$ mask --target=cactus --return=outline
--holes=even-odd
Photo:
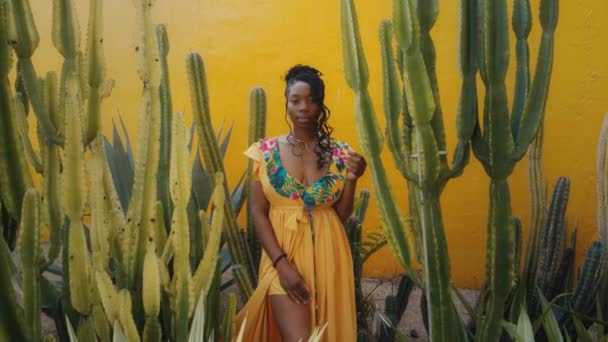
[[[133,190],[133,194],[127,215],[126,238],[123,242],[123,262],[126,267],[126,273],[130,286],[138,291],[141,290],[141,278],[134,275],[141,274],[147,233],[152,227],[151,220],[155,217],[154,206],[157,201],[157,176],[159,156],[160,134],[160,101],[159,97],[160,75],[160,67],[156,37],[153,32],[153,24],[150,17],[153,2],[140,0],[135,2],[136,14],[136,46],[135,50],[137,69],[140,78],[143,84],[138,130],[137,153]],[[140,297],[136,296],[136,310],[141,310]]]
[[[43,168],[42,192],[41,209],[42,213],[41,215],[49,229],[49,235],[51,244],[46,262],[43,268],[50,266],[58,256],[61,245],[61,236],[65,219],[65,215],[62,204],[62,191],[59,189],[60,185],[60,174],[61,170],[60,149],[56,144],[42,144]],[[59,122],[61,118],[58,112],[58,107],[59,97],[57,93],[57,80],[55,72],[48,72],[44,84],[44,101],[53,124],[59,127],[65,124]]]
[[[227,306],[225,310],[224,318],[222,322],[222,336],[225,341],[231,341],[234,334],[235,327],[234,318],[236,311],[236,297],[234,293],[228,293],[228,301]]]
[[[92,0],[90,4],[88,29],[87,33],[86,70],[86,77],[88,88],[88,107],[87,128],[83,139],[86,146],[99,136],[101,128],[100,105],[102,94],[101,89],[105,75],[105,68],[103,62],[103,13],[101,9],[102,1],[98,0]]]
[[[0,238],[0,287],[3,291],[0,291],[0,301],[3,305],[3,310],[0,310],[0,340],[8,340],[22,341],[27,339],[27,326],[25,325],[23,308],[17,302],[17,297],[13,285],[13,276],[15,272],[15,267],[12,263],[11,255],[8,246],[4,240]]]
[[[0,147],[0,185],[1,192],[0,215],[3,235],[17,236],[11,226],[20,220],[21,234],[19,249],[23,274],[23,306],[15,302],[13,285],[19,278],[7,245],[2,240],[0,265],[2,293],[13,299],[4,301],[9,317],[0,324],[0,339],[40,339],[40,307],[55,319],[60,339],[67,339],[73,322],[70,336],[85,340],[109,341],[111,334],[123,335],[130,340],[186,339],[196,297],[207,297],[206,312],[216,312],[219,306],[219,251],[226,210],[216,210],[210,218],[196,207],[199,223],[193,226],[188,220],[187,205],[193,191],[183,114],[172,120],[166,58],[169,44],[164,28],[160,26],[155,37],[150,16],[152,1],[136,1],[138,73],[144,84],[139,122],[138,151],[132,196],[124,191],[129,186],[122,162],[133,163],[129,140],[125,152],[115,128],[115,146],[111,146],[100,134],[100,102],[111,91],[112,81],[104,81],[103,44],[101,1],[91,0],[86,55],[79,50],[80,35],[74,2],[70,0],[54,0],[53,43],[64,58],[59,88],[55,73],[49,72],[43,81],[31,76],[36,74],[30,61],[38,39],[27,0],[4,0],[0,9],[2,19],[6,8],[9,23],[0,25],[0,40],[8,35],[19,58],[17,94],[11,94],[9,79],[11,56],[6,45],[0,45],[0,98],[7,124],[2,124],[4,144]],[[40,129],[40,156],[34,153],[29,138],[24,107],[30,104],[36,113]],[[214,182],[213,206],[227,208],[231,205],[223,175],[219,174],[203,185],[206,189]],[[199,231],[202,254],[191,260],[188,250],[190,229]],[[49,226],[51,243],[46,261],[39,247],[39,228],[45,225]],[[176,210],[164,206],[161,188],[171,179]],[[219,320],[209,315],[204,322],[206,336],[220,333]],[[37,190],[31,188],[30,165],[42,175],[41,202]],[[238,211],[246,195],[241,182],[231,196]],[[40,275],[45,270],[61,275],[64,284],[55,285]],[[230,134],[230,130],[216,151],[224,155]],[[167,238],[166,221],[175,216],[171,235]],[[61,248],[63,257],[63,269],[54,263]],[[175,137],[160,133],[169,125],[174,128]],[[51,129],[45,131],[41,117],[49,120]],[[85,212],[91,213],[86,227],[81,219]],[[233,309],[225,318],[228,325],[234,315]],[[115,173],[117,164],[121,164],[121,173]],[[90,251],[85,236],[89,231]],[[11,333],[6,328],[4,322],[10,323]],[[128,208],[126,217],[123,208]]]
[[[0,127],[0,192],[3,208],[11,219],[18,222],[20,218],[22,201],[27,189],[33,185],[23,146],[18,137],[17,123],[14,116],[15,106],[11,92],[8,77],[12,63],[12,55],[7,44],[0,44],[0,121],[3,123]],[[7,241],[9,248],[13,250],[15,243],[15,236],[12,228],[7,226],[4,233],[7,238],[12,235]],[[8,41],[5,25],[0,25],[0,42]],[[0,6],[0,17],[5,18],[5,6]],[[4,24],[3,19],[0,23]]]
[[[260,139],[265,136],[266,120],[266,95],[263,88],[256,87],[250,91],[250,101],[249,124],[248,143],[249,146]],[[245,190],[247,194],[247,229],[248,247],[252,256],[254,264],[254,270],[258,270],[261,254],[261,247],[257,238],[250,209],[251,202],[250,198],[253,167],[253,160],[248,160],[247,177],[245,185]]]
[[[541,158],[542,158],[543,135],[543,126],[541,126],[536,137],[530,147],[528,157],[529,161],[528,174],[531,202],[531,224],[525,258],[525,268],[522,277],[522,281],[527,289],[526,301],[530,304],[532,296],[535,292],[534,290],[535,286],[539,253],[540,249],[538,248],[541,237],[543,223],[545,219],[546,201],[546,184],[543,173]]]
[[[172,104],[170,88],[170,83],[167,58],[169,50],[169,42],[165,25],[156,25],[156,33],[159,51],[161,80],[159,91],[160,91],[160,104],[161,108],[160,125],[160,155],[158,171],[158,176],[159,198],[162,204],[164,221],[165,227],[170,227],[170,220],[172,211],[172,207],[169,182],[171,141],[172,113]]]
[[[556,0],[541,0],[540,22],[543,30],[535,75],[528,90],[527,44],[526,40],[530,24],[529,4],[527,0],[516,0],[514,8],[513,26],[518,40],[516,84],[516,96],[521,103],[514,103],[513,113],[509,114],[506,99],[505,78],[509,60],[507,7],[505,1],[494,1],[480,0],[478,4],[479,24],[478,45],[484,47],[480,50],[479,65],[482,80],[486,88],[483,129],[478,124],[471,140],[474,154],[484,167],[487,174],[491,177],[490,194],[490,216],[488,224],[488,240],[486,278],[489,284],[490,296],[488,303],[488,312],[482,323],[478,340],[494,340],[500,335],[501,327],[500,320],[502,316],[506,299],[511,290],[514,277],[513,263],[514,253],[513,247],[514,243],[509,188],[507,180],[517,162],[523,157],[543,120],[552,64],[554,32],[557,22],[558,4]]]
[[[161,293],[161,289],[158,258],[156,254],[156,247],[153,239],[148,241],[146,254],[144,259],[143,274],[144,279],[142,291],[144,309],[146,316],[146,320],[143,335],[145,341],[161,341],[161,328],[158,320],[158,316],[160,312]]]
[[[597,175],[598,211],[598,231],[600,239],[605,249],[608,249],[608,183],[606,179],[608,175],[608,160],[607,156],[608,150],[608,112],[604,118],[599,140],[598,144],[597,161]],[[598,311],[604,318],[608,317],[608,293],[605,291],[600,291],[599,306]],[[600,286],[604,289],[608,288],[608,260],[604,272],[604,278]]]
[[[20,255],[23,268],[23,303],[25,311],[25,322],[29,328],[29,339],[34,340],[40,339],[41,333],[40,308],[41,308],[40,273],[39,265],[41,256],[40,234],[39,205],[38,192],[31,187],[26,193],[23,200],[21,220]]]
[[[396,327],[399,323],[407,307],[409,301],[409,297],[415,285],[407,275],[403,275],[399,281],[398,290],[396,295],[388,295],[385,299],[385,314],[387,318],[389,318],[391,325],[379,327],[378,337],[378,341],[393,341],[396,334]]]
[[[567,226],[565,220],[565,214],[570,188],[570,182],[568,178],[564,177],[559,177],[555,186],[550,206],[548,210],[546,219],[540,242],[540,246],[539,260],[536,283],[543,293],[546,298],[553,298],[554,294],[546,292],[549,286],[555,282],[563,281],[563,279],[558,279],[557,275],[560,265],[560,260],[565,247],[566,233]]]
[[[594,241],[587,252],[579,282],[573,296],[569,298],[566,307],[571,308],[570,310],[557,309],[555,315],[559,325],[565,333],[576,338],[579,329],[575,327],[577,316],[581,315],[586,318],[583,323],[586,329],[592,322],[589,318],[593,319],[596,305],[595,304],[600,292],[606,265],[605,264],[606,253],[605,248],[600,241]]]
[[[54,126],[43,104],[42,97],[39,89],[37,85],[38,79],[31,58],[39,43],[39,36],[34,21],[30,6],[28,0],[6,0],[5,4],[6,26],[7,33],[6,38],[14,50],[19,60],[17,65],[17,69],[22,78],[23,84],[38,120],[38,123],[45,138],[54,143],[63,144],[63,138],[59,133],[58,129]]]
[[[452,168],[448,167],[445,151],[445,137],[436,79],[434,47],[430,34],[438,13],[437,1],[417,2],[416,8],[413,1],[394,1],[393,6],[393,18],[392,25],[385,20],[380,27],[380,40],[382,46],[385,114],[387,123],[387,142],[397,168],[408,182],[411,213],[414,217],[412,228],[420,246],[416,250],[423,252],[418,257],[423,260],[426,291],[429,297],[431,339],[446,340],[455,336],[465,337],[462,325],[455,313],[449,293],[450,272],[447,250],[439,204],[439,197],[448,179],[460,175],[469,157],[469,140],[474,127],[477,104],[474,82],[477,69],[474,44],[475,20],[473,3],[468,1],[461,2],[461,56],[460,63],[463,84],[457,117],[458,135],[459,141],[455,153]],[[343,48],[346,81],[356,94],[357,128],[364,152],[368,156],[381,217],[391,245],[399,260],[415,283],[422,285],[411,265],[409,240],[407,241],[403,216],[395,206],[392,192],[385,192],[389,189],[383,165],[379,158],[382,141],[367,89],[368,72],[360,40],[352,1],[342,1]],[[396,41],[399,72],[403,81],[403,90],[399,91],[399,84],[393,61],[391,45],[391,29]],[[398,118],[401,111],[403,116],[403,127],[399,130]]]
[[[605,247],[608,246],[608,183],[606,180],[608,177],[608,112],[604,118],[604,119],[598,143],[597,160],[597,179],[598,213],[598,230],[600,239]]]
[[[217,141],[210,123],[209,99],[204,66],[202,57],[198,54],[192,52],[187,58],[187,71],[189,79],[192,107],[199,137],[199,147],[201,151],[205,151],[203,158],[207,169],[213,174],[220,172],[224,173],[224,168],[217,145]],[[234,211],[230,202],[226,202],[223,209],[226,220],[224,226],[224,230],[233,262],[236,264],[235,272],[243,272],[237,278],[243,299],[246,300],[251,293],[252,284],[256,274],[253,265],[253,261],[247,256],[244,243],[240,236],[240,230],[236,221],[236,216]],[[222,183],[226,193],[228,193],[228,187],[225,178]],[[212,181],[213,186],[217,185]]]
[[[171,231],[174,254],[174,269],[173,290],[175,294],[175,301],[174,305],[176,309],[174,320],[176,324],[175,331],[175,339],[180,341],[185,339],[187,335],[187,326],[190,309],[190,288],[191,284],[190,261],[190,243],[187,213],[187,205],[190,194],[191,180],[187,167],[188,160],[185,141],[184,120],[182,115],[176,115],[173,119],[172,135],[171,172],[170,179],[172,200],[175,205],[173,214]]]

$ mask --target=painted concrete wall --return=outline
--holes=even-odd
[[[200,51],[206,63],[214,124],[217,128],[223,120],[234,123],[234,131],[226,161],[230,183],[235,184],[247,162],[241,153],[246,148],[248,93],[253,86],[263,86],[268,94],[268,136],[285,133],[283,87],[281,76],[294,63],[311,64],[324,72],[327,89],[327,103],[332,111],[331,123],[335,129],[335,136],[358,148],[353,111],[353,95],[344,82],[340,38],[338,0],[175,0],[156,2],[154,11],[157,22],[167,24],[171,48],[169,56],[174,111],[183,111],[191,121],[191,111],[184,60],[189,51]],[[603,113],[608,111],[608,46],[606,36],[608,29],[608,3],[604,0],[569,0],[561,2],[554,71],[547,110],[544,156],[546,176],[551,185],[559,175],[571,177],[573,186],[567,215],[570,226],[579,221],[579,247],[576,260],[581,260],[587,245],[597,236],[596,221],[595,164],[596,144]],[[459,286],[476,287],[483,283],[484,273],[489,180],[476,160],[472,160],[461,177],[449,183],[442,197],[443,210],[454,282]],[[113,119],[121,112],[131,135],[135,134],[140,83],[134,68],[133,33],[134,10],[130,0],[106,0],[104,4],[107,75],[117,81],[112,97],[103,103],[103,130],[109,135]],[[439,84],[450,153],[455,144],[454,120],[460,82],[456,65],[458,1],[441,1],[440,16],[433,32],[438,58],[437,64]],[[380,51],[377,32],[380,20],[390,18],[391,0],[360,0],[355,2],[359,13],[361,32],[370,71],[370,90],[378,114],[382,116]],[[51,1],[31,1],[41,38],[41,44],[33,59],[40,75],[50,69],[60,70],[61,61],[51,42]],[[519,164],[510,180],[514,213],[521,217],[524,227],[528,226],[530,213],[525,162]],[[368,276],[385,276],[401,271],[386,248],[364,265]],[[396,171],[389,168],[391,182],[403,209],[407,208],[405,184]],[[372,202],[365,225],[368,232],[380,230],[375,206]],[[535,26],[531,37],[532,57],[536,55],[538,36],[537,18],[538,0],[533,0]],[[88,8],[88,1],[77,0],[84,40]],[[370,187],[369,173],[360,182],[361,187]],[[385,165],[392,166],[390,155],[384,151]]]

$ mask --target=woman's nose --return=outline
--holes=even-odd
[[[303,111],[307,111],[309,107],[309,105],[306,101],[302,101],[299,105],[298,110]]]

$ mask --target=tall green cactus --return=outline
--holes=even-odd
[[[464,339],[464,330],[449,296],[450,268],[439,202],[439,197],[448,179],[461,174],[469,155],[469,140],[474,128],[477,104],[475,87],[476,63],[474,43],[475,24],[474,3],[467,1],[461,2],[461,53],[460,66],[463,77],[463,86],[457,116],[459,142],[456,149],[452,168],[448,167],[445,149],[445,136],[435,71],[435,55],[430,33],[438,14],[438,1],[421,2],[405,1],[393,1],[393,27],[397,48],[397,58],[404,89],[399,90],[399,83],[393,63],[391,44],[391,24],[385,21],[380,25],[380,38],[382,49],[385,113],[387,124],[387,141],[397,167],[408,182],[410,193],[410,207],[413,215],[417,216],[413,224],[414,232],[420,243],[424,268],[425,286],[428,296],[428,310],[430,314],[430,334],[432,339],[445,340],[458,336]],[[379,158],[382,141],[367,89],[368,72],[361,45],[352,1],[342,1],[342,20],[345,73],[347,83],[356,93],[357,127],[363,149],[369,159],[380,213],[393,250],[412,278],[417,279],[409,260],[410,248],[407,239],[402,215],[394,204],[393,195],[389,190],[384,169]],[[403,124],[400,131],[399,116],[402,112]]]
[[[43,222],[49,227],[49,235],[51,243],[45,267],[51,265],[59,255],[61,244],[61,237],[65,219],[65,214],[62,204],[62,192],[60,189],[61,168],[60,147],[54,144],[42,144],[43,167],[42,194],[41,207]],[[44,101],[52,122],[58,127],[62,127],[66,124],[60,120],[62,116],[58,114],[59,108],[59,98],[56,73],[50,71],[46,76],[44,83]]]
[[[84,144],[87,145],[100,135],[101,129],[101,121],[100,108],[101,100],[104,95],[104,91],[105,66],[103,62],[104,56],[103,46],[104,42],[103,33],[103,21],[102,0],[93,0],[90,2],[89,15],[89,19],[87,35],[87,39],[86,60],[85,59],[86,68],[85,73],[88,87],[87,91],[88,95],[88,104],[87,127],[84,139]]]
[[[213,174],[220,172],[224,173],[224,167],[221,159],[215,134],[210,124],[211,120],[209,105],[209,98],[203,61],[202,57],[196,53],[191,53],[187,58],[187,70],[190,87],[190,93],[194,117],[198,133],[200,150],[203,151],[203,158],[206,168]],[[240,235],[240,229],[236,221],[236,216],[231,204],[228,200],[223,207],[226,219],[224,230],[232,259],[235,264],[234,269],[244,301],[251,295],[256,273],[254,269],[253,261],[247,255],[244,243]],[[223,182],[224,192],[229,193],[225,177]],[[212,181],[213,186],[217,185]]]
[[[140,0],[134,2],[136,11],[136,46],[135,51],[137,71],[143,85],[141,99],[141,104],[138,121],[137,158],[135,165],[134,181],[131,201],[127,214],[127,223],[123,233],[124,237],[122,245],[122,260],[125,274],[130,288],[138,291],[142,290],[141,277],[136,276],[142,272],[147,233],[153,226],[151,221],[155,216],[154,207],[157,201],[157,178],[160,143],[160,101],[159,97],[160,75],[160,65],[158,55],[158,47],[151,16],[153,2]],[[133,304],[138,312],[142,310],[140,296],[135,296]]]
[[[598,231],[600,239],[605,247],[608,248],[608,166],[608,112],[604,118],[604,119],[598,143],[597,158],[597,182],[598,210]]]
[[[9,310],[7,322],[17,329],[8,333],[4,320],[0,326],[0,339],[40,339],[40,307],[54,315],[60,338],[68,338],[67,330],[73,322],[79,339],[110,341],[112,323],[116,334],[122,331],[129,340],[162,340],[173,337],[179,341],[187,338],[195,301],[200,296],[208,298],[207,312],[216,312],[219,307],[219,251],[226,210],[216,210],[210,218],[200,211],[201,225],[192,228],[185,211],[192,191],[183,115],[172,121],[167,63],[168,41],[164,27],[159,26],[155,36],[151,18],[152,1],[136,1],[137,29],[136,55],[139,75],[144,85],[139,122],[138,150],[133,195],[125,200],[129,207],[126,218],[109,168],[112,162],[105,157],[100,125],[100,101],[110,93],[112,81],[104,81],[102,9],[100,0],[91,0],[86,58],[80,50],[80,37],[75,2],[71,0],[55,0],[53,4],[53,43],[64,58],[59,88],[55,73],[49,72],[45,79],[32,81],[34,73],[30,58],[39,41],[27,0],[0,0],[0,41],[10,41],[20,60],[17,68],[20,76],[17,89],[26,92],[13,95],[9,86],[11,55],[6,44],[0,44],[0,106],[4,108],[2,129],[9,129],[0,138],[0,176],[2,227],[8,214],[12,220],[21,220],[20,256],[23,273],[23,306],[2,296],[3,308]],[[7,245],[2,240],[0,264],[2,293],[14,297],[13,283],[18,279]],[[32,152],[23,106],[30,103],[37,115],[40,129],[40,157]],[[214,207],[229,208],[230,203],[223,176],[219,174],[212,180],[216,186],[212,196]],[[192,261],[188,251],[190,229],[201,231],[205,253]],[[40,249],[40,226],[49,226],[52,244],[46,261]],[[170,201],[176,202],[172,234],[167,238],[164,215]],[[42,175],[41,202],[32,186],[28,162]],[[157,170],[167,185],[173,184],[175,198],[164,203],[156,199],[163,198]],[[63,275],[63,285],[57,288],[41,275],[44,269]],[[209,317],[204,323],[219,333],[219,320]],[[238,187],[234,196],[238,205],[243,202],[243,189]],[[63,268],[58,270],[55,260],[62,246]],[[45,131],[40,117],[47,118],[52,125],[51,130]],[[172,138],[165,129],[172,125],[176,134]],[[91,215],[85,227],[82,217],[86,211]],[[226,324],[231,324],[233,310],[226,315]],[[90,250],[84,235],[89,232]],[[227,145],[215,149],[225,151]],[[232,333],[226,325],[226,334]]]
[[[1,302],[4,310],[0,310],[0,340],[7,341],[23,341],[28,338],[27,325],[25,325],[23,308],[18,303],[16,293],[13,287],[13,277],[15,272],[15,268],[12,262],[10,251],[5,241],[0,238],[0,290],[0,304]]]
[[[175,333],[176,340],[183,340],[187,337],[188,318],[190,307],[189,299],[190,295],[191,280],[190,253],[190,239],[187,212],[187,204],[190,196],[191,180],[187,166],[188,160],[183,116],[179,115],[174,118],[172,130],[173,143],[171,154],[172,159],[171,180],[171,192],[173,201],[175,205],[172,221],[172,230],[173,234],[172,239],[174,254],[174,281],[173,288],[176,298],[174,304],[176,308],[176,314],[174,318],[176,324]]]
[[[20,253],[23,270],[23,303],[25,311],[25,323],[29,328],[30,340],[38,340],[41,336],[41,322],[40,318],[41,298],[40,281],[41,273],[39,268],[41,255],[40,231],[39,208],[39,200],[37,191],[31,187],[26,193],[23,200],[22,212],[20,246],[21,253]]]
[[[608,113],[605,115],[598,143],[597,160],[597,184],[598,202],[597,206],[598,214],[598,233],[604,247],[608,252],[608,183],[606,179],[608,175]],[[607,291],[601,291],[599,300],[600,312],[604,318],[608,318],[608,295]],[[604,278],[601,286],[605,289],[608,288],[608,261],[605,263]]]
[[[23,196],[33,184],[23,145],[19,140],[15,112],[15,107],[8,77],[12,64],[12,54],[8,45],[3,43],[0,47],[0,120],[2,124],[0,128],[0,192],[3,208],[13,220],[19,221]],[[0,42],[6,42],[8,38],[5,22],[5,6],[0,6]],[[14,248],[16,235],[8,231],[4,234],[14,236],[7,243],[10,249]]]
[[[529,235],[524,262],[524,270],[521,279],[522,284],[527,289],[525,294],[527,303],[531,303],[532,297],[535,293],[537,268],[540,250],[539,246],[541,237],[542,229],[545,217],[546,203],[546,180],[545,182],[542,166],[542,149],[544,136],[543,131],[543,126],[541,126],[536,137],[530,146],[530,150],[528,154],[528,171],[529,187],[531,196],[531,225],[529,231]]]
[[[250,91],[249,131],[248,136],[248,147],[252,144],[265,136],[266,120],[266,95],[263,88],[257,87]],[[247,194],[247,235],[249,248],[254,264],[254,272],[259,266],[261,251],[261,247],[257,238],[254,227],[250,209],[251,203],[251,196],[250,198],[253,167],[253,160],[248,160],[247,177],[245,185],[245,190]]]
[[[504,312],[505,302],[512,288],[514,277],[514,239],[509,188],[507,179],[517,162],[523,157],[543,120],[552,66],[554,33],[557,24],[558,0],[541,0],[540,22],[543,30],[535,73],[530,88],[526,87],[528,74],[526,37],[529,32],[530,18],[528,0],[517,0],[514,6],[513,27],[518,39],[516,85],[515,97],[523,103],[515,102],[513,113],[509,113],[505,81],[509,60],[507,4],[505,0],[494,1],[478,0],[478,16],[479,24],[478,43],[480,47],[479,70],[486,90],[484,103],[483,130],[478,124],[472,138],[472,144],[475,155],[491,178],[487,252],[486,281],[488,282],[490,295],[487,314],[483,320],[477,339],[481,341],[496,339],[501,333],[501,319]]]
[[[159,51],[161,80],[159,89],[160,93],[160,104],[161,108],[160,119],[160,156],[158,170],[159,199],[163,207],[163,216],[165,219],[165,227],[170,227],[170,221],[172,210],[169,181],[169,172],[171,144],[172,110],[172,104],[170,88],[170,83],[167,58],[169,50],[169,42],[165,25],[156,25],[156,33]]]
[[[38,79],[31,58],[39,43],[39,37],[28,0],[5,0],[7,40],[14,50],[19,60],[17,66],[18,71],[21,75],[28,97],[36,114],[40,128],[45,138],[54,143],[63,144],[63,138],[56,127],[52,123],[48,114],[44,107],[38,84]],[[75,31],[61,31],[65,33]]]

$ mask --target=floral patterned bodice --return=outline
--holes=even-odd
[[[339,199],[345,180],[344,167],[344,157],[346,156],[348,149],[347,143],[332,139],[332,158],[333,162],[330,166],[329,170],[325,175],[306,186],[301,183],[291,175],[287,171],[283,165],[280,158],[278,137],[261,139],[258,143],[259,148],[262,153],[266,166],[266,173],[270,183],[274,189],[279,195],[295,200],[302,199],[306,209],[310,211],[316,207],[331,205]]]

